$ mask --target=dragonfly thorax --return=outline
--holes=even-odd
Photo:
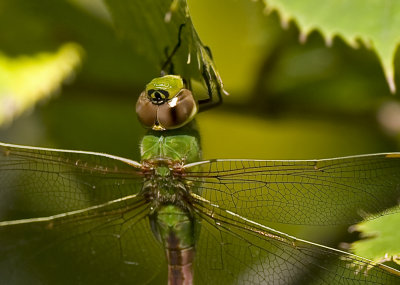
[[[145,181],[142,192],[146,200],[151,203],[152,212],[158,211],[162,206],[167,205],[174,205],[186,211],[190,211],[190,203],[191,197],[188,190],[182,183],[178,182],[173,182],[166,180],[157,179],[157,181]]]
[[[171,169],[175,169],[173,173],[178,173],[178,168],[182,168],[183,164],[198,161],[200,158],[201,153],[199,141],[196,136],[190,135],[158,135],[150,134],[143,137],[141,144],[141,162],[144,167],[153,169],[160,165],[164,165]]]
[[[190,193],[190,186],[185,184],[180,178],[177,172],[178,170],[165,163],[166,164],[161,164],[159,160],[160,164],[151,169],[147,170],[146,179],[143,185],[142,193],[146,200],[151,203],[152,211],[154,212],[159,210],[163,205],[174,205],[185,211],[190,211],[189,207],[191,198]]]
[[[163,205],[170,204],[175,205],[186,211],[190,211],[189,207],[192,197],[190,193],[193,189],[191,184],[184,179],[184,164],[200,160],[200,148],[198,139],[194,136],[190,135],[145,135],[141,144],[142,169],[145,179],[142,192],[147,201],[152,203],[152,208],[156,211]]]

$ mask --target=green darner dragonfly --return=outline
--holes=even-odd
[[[287,161],[228,159],[202,160],[198,134],[194,127],[192,112],[184,112],[186,119],[172,121],[171,126],[184,122],[182,127],[168,131],[150,131],[141,142],[141,162],[102,153],[51,149],[0,143],[0,284],[161,284],[307,284],[400,284],[400,272],[391,268],[348,253],[293,237],[266,226],[267,222],[320,225],[349,224],[384,214],[386,209],[397,205],[400,194],[400,153],[374,154],[331,159]],[[155,92],[157,80],[146,87],[145,94],[155,95],[149,97],[167,104],[180,93],[183,85],[167,93]],[[154,108],[152,128],[159,129],[158,113],[163,111]],[[180,100],[168,106],[173,109],[180,104]]]

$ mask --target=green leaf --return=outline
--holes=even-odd
[[[11,122],[17,116],[28,109],[33,107],[36,102],[52,94],[59,89],[64,80],[72,76],[77,66],[81,63],[82,57],[82,50],[80,46],[70,43],[63,45],[56,53],[42,53],[32,56],[23,56],[12,58],[6,56],[0,53],[0,125]]]
[[[398,213],[382,216],[376,219],[363,222],[354,226],[354,229],[361,232],[361,234],[364,239],[352,243],[351,248],[354,253],[380,263],[388,261],[393,261],[400,264],[400,231],[398,231],[398,226],[400,223],[400,214]]]
[[[294,0],[263,0],[267,7],[268,11],[276,10],[280,15],[284,27],[290,20],[294,20],[298,25],[301,32],[299,40],[304,41],[309,33],[314,30],[319,30],[329,46],[332,42],[334,36],[341,36],[350,46],[357,47],[359,39],[366,46],[372,48],[377,54],[380,60],[388,83],[391,91],[395,93],[394,70],[394,66],[393,62],[398,44],[400,43],[400,35],[399,31],[400,23],[400,2],[395,0],[378,1],[372,0],[349,0],[329,1],[307,0],[302,1]]]
[[[164,72],[178,74],[187,79],[193,79],[204,82],[204,78],[208,78],[212,88],[224,92],[222,81],[217,71],[208,48],[202,43],[192,23],[186,0],[143,0],[139,1],[119,0],[107,0],[106,2],[110,10],[114,24],[119,34],[128,41],[129,41],[135,50],[150,60],[160,71],[165,68],[165,64],[167,59],[179,42],[179,31],[182,25],[181,43],[176,53],[172,58],[172,70],[164,70]]]

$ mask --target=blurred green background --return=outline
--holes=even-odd
[[[204,158],[308,159],[333,157],[367,153],[399,151],[400,105],[398,95],[391,95],[377,57],[373,52],[362,46],[358,49],[349,48],[340,38],[335,38],[332,47],[328,48],[320,34],[314,31],[305,43],[300,45],[298,29],[292,22],[287,29],[282,29],[278,14],[263,14],[264,4],[259,1],[230,1],[188,0],[193,23],[203,43],[210,47],[216,64],[229,95],[221,107],[199,114],[197,119],[202,141]],[[5,118],[0,130],[0,141],[18,144],[105,152],[139,160],[139,141],[145,132],[136,119],[135,108],[136,100],[147,82],[159,75],[160,67],[145,57],[115,32],[111,15],[101,1],[3,0],[0,5],[0,111]],[[315,231],[311,228],[301,232],[296,227],[284,229],[303,237],[311,237],[306,233],[313,233],[311,240],[337,247],[337,240],[327,232]],[[34,94],[36,104],[22,108],[17,116],[11,111],[20,107],[11,97],[20,94]],[[400,55],[395,60],[396,71],[400,66]],[[350,241],[352,236],[337,239]],[[143,31],[138,31],[138,36],[143,37]],[[395,81],[400,86],[398,74]],[[343,227],[339,234],[346,234]]]

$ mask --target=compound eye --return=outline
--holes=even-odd
[[[153,103],[147,96],[145,91],[143,91],[139,97],[139,98],[136,105],[136,112],[139,120],[145,127],[152,128],[157,122],[157,112],[158,106],[154,104]]]
[[[166,129],[173,129],[178,128],[186,124],[192,120],[196,114],[198,110],[197,103],[193,96],[191,91],[187,89],[182,89],[179,93],[165,104],[164,105],[160,105],[157,114],[157,120],[162,127]]]

